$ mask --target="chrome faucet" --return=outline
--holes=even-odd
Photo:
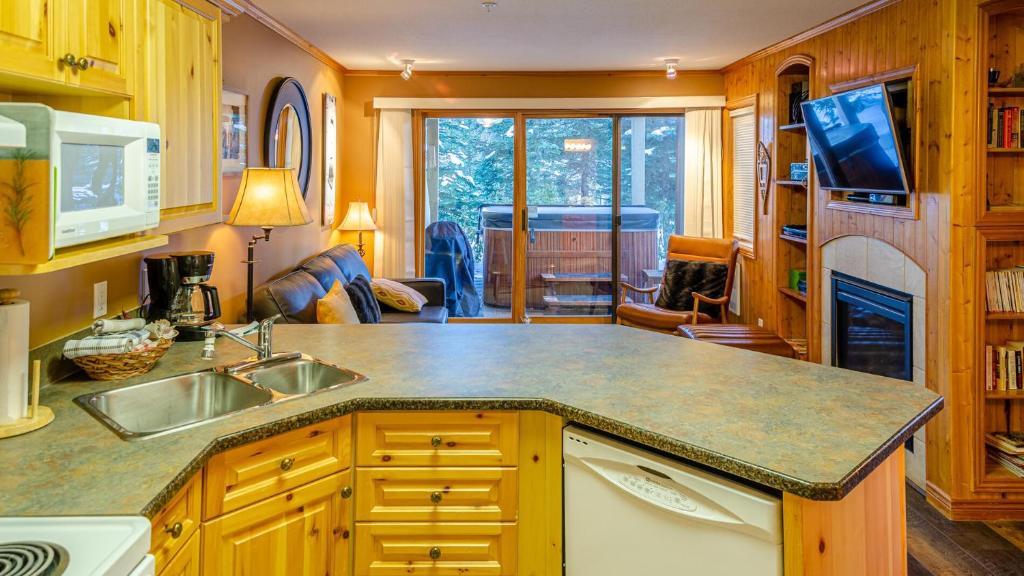
[[[253,362],[248,362],[228,368],[228,371],[237,371],[250,368],[257,364],[265,363],[272,360],[297,358],[298,353],[291,353],[280,355],[274,355],[272,349],[272,334],[274,322],[283,316],[278,314],[258,322],[258,338],[256,344],[232,331],[216,327],[207,328],[211,333],[224,336],[231,340],[248,348],[257,353],[257,360]]]

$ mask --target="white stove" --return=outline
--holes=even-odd
[[[0,517],[0,576],[154,576],[154,560],[148,553],[150,542],[150,524],[144,517]]]

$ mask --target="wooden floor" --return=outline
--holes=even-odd
[[[1013,575],[1024,575],[1024,522],[951,522],[928,504],[920,493],[908,486],[907,499],[908,576]]]

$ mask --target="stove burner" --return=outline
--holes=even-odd
[[[0,576],[59,576],[67,569],[69,556],[67,550],[58,544],[43,542],[13,542],[11,543],[0,543]]]

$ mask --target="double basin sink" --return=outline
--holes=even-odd
[[[138,439],[171,433],[272,403],[357,383],[367,379],[361,374],[302,355],[296,355],[254,364],[243,370],[214,369],[185,374],[112,390],[79,396],[74,401],[124,439]]]

